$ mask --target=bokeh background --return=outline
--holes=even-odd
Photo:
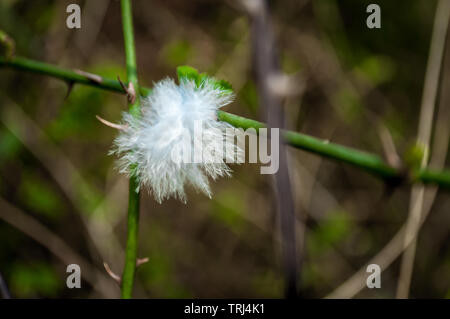
[[[127,180],[114,169],[114,157],[107,155],[116,132],[97,121],[95,114],[116,123],[127,106],[125,96],[76,84],[67,98],[68,86],[63,81],[10,69],[0,69],[0,272],[14,298],[88,298],[119,297],[119,288],[102,267],[105,261],[116,274],[121,274],[126,230]],[[424,78],[436,6],[435,0],[374,1],[382,6],[382,29],[372,31],[366,27],[366,6],[373,1],[355,0],[288,0],[269,2],[283,72],[295,79],[296,91],[284,101],[288,128],[374,153],[383,154],[380,127],[388,131],[400,156],[408,154],[416,140]],[[280,240],[271,177],[259,175],[259,164],[233,165],[234,177],[213,182],[213,200],[189,190],[187,205],[171,199],[159,205],[147,194],[142,195],[139,256],[149,258],[149,262],[138,268],[135,296],[140,298],[231,297],[283,298],[283,277],[280,259]],[[362,267],[388,243],[407,220],[410,187],[388,190],[379,180],[357,169],[290,148],[289,161],[298,223],[306,223],[305,242],[299,253],[303,259],[300,284],[302,297],[321,298],[331,293]],[[175,77],[176,66],[187,64],[231,82],[236,94],[236,101],[224,110],[255,119],[259,118],[258,96],[252,70],[249,20],[239,1],[177,0],[133,0],[139,80],[146,87],[165,77]],[[16,54],[113,78],[126,78],[119,0],[32,1],[18,0],[0,0],[0,27],[16,41]],[[440,190],[419,236],[410,295],[416,298],[450,298],[450,195]],[[355,297],[390,298],[395,296],[400,263],[397,259],[382,275],[382,288],[357,291]],[[67,289],[66,284],[66,265],[83,260],[81,289]],[[66,6],[76,2],[82,7],[82,29],[66,28]],[[450,92],[442,88],[438,103]],[[450,71],[450,64],[444,64],[443,73]]]

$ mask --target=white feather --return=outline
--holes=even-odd
[[[230,103],[233,98],[232,94],[214,86],[212,81],[206,80],[199,87],[192,81],[184,80],[178,86],[172,79],[165,79],[155,84],[151,94],[147,97],[141,99],[142,116],[136,118],[127,112],[123,113],[123,122],[128,128],[121,131],[114,142],[114,148],[111,153],[119,154],[118,166],[121,172],[130,176],[134,175],[138,178],[140,186],[148,189],[159,203],[170,197],[174,197],[186,202],[185,185],[190,184],[197,190],[202,192],[211,197],[211,192],[208,177],[215,179],[221,176],[229,176],[231,171],[226,162],[234,158],[242,158],[242,150],[227,139],[226,128],[232,127],[227,123],[217,120],[217,112],[219,108]],[[201,162],[187,163],[174,161],[171,155],[176,154],[182,155],[185,149],[191,149],[191,156],[203,154]],[[194,142],[194,129],[199,122],[204,133],[201,139]],[[217,160],[217,153],[220,149],[224,155]],[[222,149],[233,150],[233,154],[229,154]]]

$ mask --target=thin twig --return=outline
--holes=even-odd
[[[389,267],[401,254],[405,249],[405,244],[406,222],[386,245],[372,258],[368,262],[325,298],[352,298],[364,288],[366,287],[366,281],[367,274],[366,269],[366,265],[373,264],[378,264],[383,271]],[[447,155],[450,138],[450,128],[448,124],[450,120],[450,110],[447,105],[450,105],[450,73],[446,72],[443,76],[441,95],[439,103],[439,110],[436,119],[436,123],[434,135],[435,137],[433,143],[430,161],[430,166],[438,169],[444,166]],[[428,187],[425,191],[423,210],[419,226],[423,225],[431,210],[433,202],[437,193],[437,187]],[[447,50],[445,65],[450,66],[450,50]]]
[[[80,265],[83,272],[83,278],[92,285],[92,287],[106,297],[115,297],[114,289],[111,285],[109,280],[96,268],[77,253],[58,236],[52,232],[38,221],[10,204],[2,198],[0,198],[0,218],[15,227],[28,236],[32,238],[46,248],[66,265],[74,263]]]
[[[85,203],[86,197],[82,197],[74,190],[73,185],[82,185],[83,189],[90,190],[85,194],[89,194],[95,191],[82,176],[79,171],[67,156],[63,152],[53,145],[49,139],[33,120],[24,113],[21,108],[10,100],[6,99],[7,103],[0,113],[0,120],[40,162],[56,182],[72,204],[77,210],[86,229],[90,240],[88,242],[93,244],[95,251],[99,251],[103,259],[112,258],[105,252],[112,251],[118,255],[122,255],[122,248],[112,230],[113,226],[106,222],[101,213],[105,208],[105,203],[114,198],[114,194],[118,194],[116,189],[104,199],[93,212],[89,214],[89,220],[86,219]],[[109,221],[113,215],[110,209],[108,210]],[[113,259],[118,260],[119,256]]]
[[[439,0],[437,5],[434,25],[426,74],[421,109],[418,133],[417,145],[423,149],[424,153],[422,158],[421,167],[423,169],[428,165],[429,151],[429,146],[431,138],[435,107],[444,52],[445,48],[446,38],[450,17],[450,1],[446,0]],[[417,235],[420,230],[425,192],[425,187],[422,185],[414,185],[411,193],[409,213],[404,241],[404,245],[405,251],[402,260],[396,295],[397,298],[408,298],[410,291],[411,280],[413,271],[417,240]]]
[[[381,124],[378,127],[378,134],[382,143],[383,149],[385,156],[386,159],[389,164],[390,165],[398,169],[402,169],[403,168],[403,164],[401,159],[398,153],[393,139],[391,134],[386,126]]]

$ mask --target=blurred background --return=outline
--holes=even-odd
[[[117,131],[99,123],[95,114],[116,123],[127,106],[125,96],[76,84],[66,99],[68,87],[63,81],[2,67],[0,74],[0,272],[14,298],[99,298],[119,296],[119,288],[102,267],[105,261],[117,275],[123,271],[128,181],[114,169],[114,157],[107,155]],[[383,136],[388,134],[401,158],[414,151],[426,67],[437,1],[431,0],[287,0],[270,2],[269,6],[283,72],[295,79],[296,92],[284,100],[287,128],[384,156]],[[280,239],[271,178],[259,174],[259,164],[233,166],[233,177],[212,183],[213,200],[189,190],[187,205],[172,199],[159,205],[147,194],[142,194],[139,255],[150,259],[137,270],[135,298],[226,298],[281,298],[284,287],[280,253]],[[410,187],[388,189],[379,180],[357,169],[289,147],[289,161],[297,221],[306,225],[304,246],[298,249],[302,259],[300,287],[302,297],[323,298],[336,290],[385,247],[405,223],[408,215]],[[252,69],[249,19],[240,1],[176,0],[133,0],[139,81],[147,87],[165,77],[176,77],[175,67],[186,64],[230,82],[236,94],[236,101],[224,109],[229,112],[254,119],[260,118],[258,96]],[[119,0],[32,1],[18,0],[0,0],[0,28],[16,41],[16,55],[98,74],[110,78],[126,78]],[[449,194],[439,190],[419,236],[410,293],[413,298],[450,298]],[[382,273],[382,289],[365,289],[366,276],[359,278],[363,288],[346,288],[348,295],[360,298],[394,298],[401,264],[398,258]],[[374,1],[382,7],[382,29],[366,28],[366,6]],[[66,268],[69,263],[81,263],[82,289],[67,289]],[[66,6],[78,2],[82,11],[82,29],[67,29]],[[449,91],[441,88],[437,103],[444,106]],[[442,74],[450,72],[450,65],[444,62]]]

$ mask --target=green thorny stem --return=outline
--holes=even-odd
[[[139,213],[140,201],[140,196],[138,190],[138,182],[136,176],[131,176],[129,183],[129,199],[128,208],[127,231],[127,235],[125,263],[122,276],[121,291],[122,298],[127,299],[132,297],[136,267],[138,244]],[[139,100],[137,72],[134,39],[131,0],[121,0],[122,21],[124,38],[128,87],[129,107],[130,112],[135,116],[139,116]]]
[[[333,143],[304,134],[287,130],[282,132],[285,140],[288,145],[325,157],[349,164],[364,170],[381,179],[391,184],[399,184],[403,182],[420,182],[426,184],[434,184],[445,188],[450,189],[450,170],[438,171],[413,168],[406,170],[397,169],[389,165],[377,155],[369,153],[352,148]],[[46,63],[32,60],[18,56],[7,59],[0,56],[0,67],[9,67],[55,77],[64,80],[70,84],[77,83],[93,86],[98,88],[123,94],[126,93],[119,82],[115,80],[104,78],[100,76],[83,72],[66,69]],[[218,119],[227,122],[236,127],[245,129],[252,128],[256,130],[265,127],[265,124],[257,121],[222,111],[218,111]],[[138,87],[137,90],[141,95],[146,95],[150,93],[151,89],[143,87]]]

